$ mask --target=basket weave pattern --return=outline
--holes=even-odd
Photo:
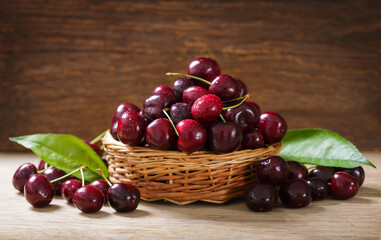
[[[256,162],[278,154],[282,144],[278,143],[265,148],[250,150],[243,150],[225,154],[219,154],[203,151],[196,152],[189,154],[177,151],[162,151],[141,147],[130,147],[114,139],[109,132],[102,139],[109,161],[110,181],[114,183],[123,182],[128,182],[133,184],[139,188],[142,199],[148,201],[164,200],[182,205],[197,201],[203,201],[215,203],[222,203],[234,198],[241,196],[246,185],[255,179],[254,171]]]

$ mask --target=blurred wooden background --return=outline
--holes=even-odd
[[[48,132],[73,134],[90,140],[108,127],[114,110],[119,103],[129,101],[140,105],[157,84],[171,85],[174,79],[164,77],[167,71],[186,72],[189,60],[206,55],[215,58],[221,66],[223,72],[243,80],[247,83],[254,100],[260,104],[263,110],[280,112],[287,120],[290,128],[318,127],[333,130],[350,140],[361,150],[381,150],[381,80],[380,75],[381,55],[381,4],[379,0],[367,1],[204,1],[35,1],[8,1],[0,0],[0,150],[24,150],[19,145],[8,141],[7,137]]]

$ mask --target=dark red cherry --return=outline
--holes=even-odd
[[[287,161],[287,163],[290,169],[290,179],[306,179],[309,177],[308,170],[304,165],[296,161]]]
[[[118,140],[117,135],[117,123],[119,118],[124,112],[128,111],[132,111],[139,112],[140,110],[137,106],[131,103],[127,102],[126,102],[119,105],[114,112],[111,123],[110,132],[114,139]]]
[[[291,208],[301,208],[306,206],[310,204],[312,200],[312,191],[311,189],[304,179],[292,179],[281,185],[279,192],[279,196],[282,202],[286,207]]]
[[[246,101],[246,103],[248,103],[252,105],[254,107],[256,111],[258,116],[261,114],[261,110],[259,105],[257,103],[250,101]]]
[[[236,79],[237,82],[239,87],[238,87],[240,91],[238,92],[240,92],[239,97],[242,97],[246,95],[247,93],[247,87],[245,83],[239,79]],[[259,117],[259,114],[258,115]]]
[[[170,87],[166,85],[160,85],[156,87],[153,92],[152,95],[159,95],[165,93],[173,93],[173,89]]]
[[[145,133],[145,140],[150,147],[159,150],[167,150],[171,148],[175,145],[175,134],[173,128],[173,127],[168,119],[160,118],[159,118],[150,123],[147,127]]]
[[[194,119],[200,122],[212,122],[216,120],[218,120],[217,119],[221,113],[223,108],[223,104],[221,100],[218,96],[212,94],[208,94],[203,96],[196,100],[192,106],[191,112]]]
[[[108,191],[107,195],[110,206],[118,212],[130,212],[136,209],[140,201],[140,193],[138,189],[133,185],[129,183],[116,183],[111,186],[108,190]]]
[[[255,109],[251,104],[245,102],[243,103],[237,107],[228,109],[223,111],[222,114],[224,118],[227,122],[232,122],[236,123],[240,125],[243,131],[245,131],[250,128],[256,125],[259,117]]]
[[[359,184],[356,178],[348,173],[344,172],[336,172],[338,173],[334,173],[331,180],[330,191],[331,196],[335,199],[343,200],[348,199],[354,197],[357,193],[359,189]]]
[[[186,119],[190,119],[194,118],[192,116],[191,109],[192,105],[183,102],[179,102],[172,105],[170,109],[170,116],[172,120],[175,125],[182,120]]]
[[[183,102],[187,103],[191,105],[193,105],[194,102],[201,97],[208,94],[208,91],[201,87],[197,86],[192,86],[188,88],[183,92]]]
[[[117,131],[118,121],[117,121],[111,125],[110,129],[110,133],[113,137],[115,140],[119,141],[118,137],[117,136]]]
[[[214,59],[205,57],[201,57],[195,59],[191,61],[188,67],[188,74],[202,78],[210,82],[221,73],[221,71],[220,67],[216,61]],[[196,81],[196,84],[205,88],[208,89],[208,85],[200,81]]]
[[[310,177],[320,177],[326,181],[327,182],[331,182],[331,179],[334,173],[334,169],[330,167],[317,167],[317,168],[312,170],[309,174]]]
[[[79,209],[81,211],[87,213],[93,213],[99,211],[102,207],[104,202],[105,196],[104,198],[103,194],[99,188],[93,186],[87,185],[86,186],[80,187],[74,194],[72,200],[73,198],[73,203],[75,207]]]
[[[244,201],[247,207],[251,210],[255,212],[260,212],[271,211],[275,206],[277,202],[278,197],[276,187],[273,185],[269,183],[265,182],[257,182],[250,185],[245,190],[244,197]]]
[[[41,175],[35,174],[30,177],[26,182],[24,188],[24,195],[27,201],[34,207],[43,207],[48,205],[52,200],[55,194],[55,190],[54,190],[53,186],[47,178]]]
[[[33,175],[37,173],[37,169],[36,168],[33,164],[29,163],[24,163],[26,164],[22,164],[16,171],[13,176],[12,183],[15,189],[16,189],[21,192],[23,192],[26,181]]]
[[[365,179],[365,174],[364,169],[360,166],[357,167],[349,169],[344,169],[340,171],[342,171],[350,174],[356,178],[359,184],[359,187],[361,187]]]
[[[142,112],[143,116],[147,116],[153,120],[158,118],[165,117],[165,116],[162,111],[164,108],[168,108],[173,104],[176,102],[176,98],[174,94],[172,93],[163,92],[162,94],[158,95],[153,95],[146,99],[144,103],[143,102],[143,107]]]
[[[277,113],[273,112],[265,112],[260,115],[258,123],[258,128],[264,138],[265,142],[269,144],[272,144],[281,141],[285,135],[287,131],[287,124],[283,117]]]
[[[310,177],[306,179],[307,184],[309,185],[312,191],[312,200],[322,200],[326,198],[329,194],[329,186],[327,182],[323,179],[319,177]]]
[[[55,168],[48,168],[42,173],[40,174],[45,177],[50,181],[54,180],[67,174],[63,171],[59,169]],[[52,184],[55,190],[55,194],[57,195],[61,195],[61,187],[63,183],[67,180],[67,178],[55,182],[53,183]]]
[[[37,170],[38,171],[45,169],[50,166],[45,162],[46,161],[40,160]]]
[[[69,179],[71,180],[66,180],[62,185],[61,190],[61,194],[63,198],[67,201],[71,203],[74,194],[82,185],[81,181],[73,179]]]
[[[209,93],[217,96],[223,100],[228,100],[236,98],[240,96],[241,92],[241,90],[239,84],[235,79],[230,76],[225,74],[220,74],[222,75],[219,75],[212,81],[210,86],[209,87]]]
[[[188,88],[196,85],[195,80],[188,78],[181,78],[177,80],[176,80],[173,85],[173,89],[176,94],[182,99],[183,99],[183,92]]]
[[[243,132],[242,144],[242,148],[245,149],[255,149],[264,147],[264,141],[263,137],[257,128],[251,128]]]
[[[88,185],[92,186],[97,187],[102,193],[104,197],[105,203],[107,200],[107,193],[110,186],[106,181],[102,179],[97,179],[99,180],[95,180]]]
[[[257,175],[260,180],[269,182],[275,185],[279,185],[285,182],[289,178],[290,172],[287,162],[282,158],[278,156],[272,156],[260,162],[256,168]]]
[[[241,143],[242,137],[242,131],[239,125],[234,123],[213,122],[209,125],[207,133],[208,135],[207,140],[208,138],[208,144],[210,148],[214,151],[218,153],[226,153],[231,152],[237,149]]]
[[[179,134],[178,143],[177,141],[177,146],[181,151],[190,153],[193,152],[201,150],[202,148],[205,144],[207,140],[207,134],[205,129],[201,124],[196,121],[192,119],[187,119],[180,121],[176,126],[176,128]]]
[[[119,140],[123,143],[131,146],[135,146],[136,144],[140,143],[143,136],[146,125],[145,126],[146,123],[144,119],[136,112],[130,111],[124,112],[118,121],[117,133]]]

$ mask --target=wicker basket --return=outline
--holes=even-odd
[[[281,143],[274,144],[266,148],[251,150],[243,150],[225,154],[218,154],[209,152],[201,151],[188,154],[177,151],[162,151],[141,147],[130,147],[114,139],[109,132],[102,139],[109,161],[110,181],[114,183],[121,182],[130,182],[139,188],[142,199],[147,201],[166,200],[181,205],[197,201],[202,201],[214,203],[223,203],[231,199],[241,196],[246,185],[255,179],[254,169],[255,163],[268,157],[273,156],[278,154],[281,148]]]

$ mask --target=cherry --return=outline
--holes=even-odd
[[[63,198],[67,201],[71,203],[73,198],[74,193],[81,187],[82,187],[82,185],[81,181],[74,179],[69,179],[71,180],[66,180],[62,185],[61,190],[61,194]]]
[[[257,175],[260,180],[263,181],[267,181],[275,185],[278,185],[284,183],[289,178],[290,172],[287,162],[282,158],[278,156],[273,156],[268,158],[267,158],[259,163],[259,164],[256,168]]]
[[[111,135],[115,138],[114,139],[118,140],[117,135],[117,123],[119,118],[124,112],[128,111],[132,111],[139,112],[140,110],[137,106],[131,103],[127,102],[126,102],[119,105],[114,112],[112,119],[112,121],[110,131]]]
[[[265,112],[260,115],[258,123],[258,128],[261,133],[263,136],[266,143],[271,144],[281,141],[285,135],[287,131],[287,124],[283,117],[277,113],[271,112]]]
[[[227,122],[234,122],[240,125],[241,126],[243,131],[247,130],[251,127],[255,126],[258,120],[259,116],[256,111],[256,110],[251,104],[244,102],[242,104],[236,107],[225,110],[222,113],[222,115]]]
[[[33,164],[29,163],[24,163],[26,164],[22,164],[16,171],[13,176],[12,183],[15,189],[16,189],[21,192],[23,192],[26,181],[33,175],[37,173],[37,169],[36,168]]]
[[[240,97],[241,91],[239,83],[233,78],[231,76],[224,74],[220,74],[222,75],[219,75],[212,81],[210,86],[209,87],[209,93],[212,94],[216,95],[222,99],[220,100],[229,100]]]
[[[50,181],[52,181],[56,179],[65,175],[67,174],[63,171],[59,169],[55,168],[48,168],[42,173],[40,174],[45,177]],[[55,194],[58,195],[62,194],[61,193],[61,187],[64,182],[67,179],[63,179],[52,183],[52,184],[55,190]]]
[[[72,199],[73,201],[74,206],[80,210],[81,211],[87,213],[91,213],[99,211],[102,207],[104,202],[105,197],[104,197],[102,192],[98,188],[94,186],[87,185],[79,188],[74,194]]]
[[[317,167],[317,168],[312,170],[309,174],[310,177],[320,177],[326,181],[327,182],[331,182],[331,179],[334,173],[334,169],[329,167]]]
[[[173,93],[173,89],[170,87],[166,85],[160,85],[156,87],[153,92],[152,95],[158,95],[166,93]]]
[[[183,102],[179,102],[172,105],[170,109],[170,116],[172,120],[175,125],[182,120],[186,119],[190,119],[194,118],[192,116],[191,109],[192,105]]]
[[[197,86],[191,86],[184,91],[182,97],[183,95],[183,102],[187,103],[191,105],[198,99],[203,96],[208,94],[208,91],[201,87]]]
[[[130,212],[136,209],[140,201],[140,193],[138,189],[133,185],[129,183],[117,183],[115,184],[114,184],[108,189],[107,196],[110,206],[118,212]]]
[[[246,84],[242,81],[238,79],[235,79],[238,84],[240,92],[239,97],[242,97],[246,95],[247,93],[247,88]],[[259,117],[259,114],[258,115]]]
[[[110,186],[106,181],[102,179],[97,179],[99,180],[95,180],[88,185],[92,186],[97,187],[102,193],[105,199],[104,200],[105,203],[107,200],[107,193]]]
[[[278,198],[276,188],[275,186],[267,182],[257,182],[250,185],[250,186],[245,189],[244,197],[244,201],[247,207],[251,210],[255,212],[263,212],[272,210],[275,206]]]
[[[115,140],[119,141],[118,137],[117,136],[117,131],[118,121],[117,121],[113,123],[112,124],[110,128],[110,133]]]
[[[153,95],[148,98],[147,98],[143,104],[143,108],[142,110],[143,116],[147,116],[153,120],[159,118],[164,117],[162,110],[165,108],[169,108],[170,106],[176,102],[176,97],[171,93],[164,92],[159,95]]]
[[[341,171],[345,172],[350,174],[356,178],[359,184],[359,187],[361,187],[365,179],[365,174],[364,169],[360,166],[357,167],[349,169],[342,169]]]
[[[183,99],[183,94],[184,90],[185,90],[190,87],[196,85],[195,80],[188,78],[181,78],[177,80],[176,80],[173,85],[173,89],[176,94],[182,99]]]
[[[359,189],[359,184],[356,178],[348,173],[344,172],[337,172],[333,174],[331,181],[330,192],[331,196],[335,199],[343,200],[348,199],[354,197],[357,193]]]
[[[144,130],[146,126],[145,124],[146,124],[145,120],[136,112],[131,111],[127,111],[122,114],[118,121],[117,132],[117,133],[119,140],[123,143],[131,146],[135,146],[136,144],[140,143],[142,138],[144,134]]]
[[[214,59],[205,57],[201,57],[195,59],[191,61],[188,67],[188,72],[190,75],[202,78],[208,81],[211,81],[217,77],[221,72],[220,66],[218,64]],[[199,85],[207,89],[209,86],[206,84],[202,82],[197,81],[197,85]]]
[[[203,96],[196,100],[192,106],[192,115],[194,119],[200,122],[212,122],[216,120],[218,120],[217,119],[221,113],[223,108],[223,104],[221,100],[218,96],[212,94],[208,94]]]
[[[27,201],[34,207],[43,207],[48,205],[52,200],[55,194],[55,190],[54,190],[53,186],[47,178],[41,175],[35,174],[30,177],[26,182],[24,188],[24,195]]]
[[[307,179],[309,176],[307,168],[302,164],[296,161],[287,161],[287,163],[290,169],[290,179]]]
[[[307,184],[309,185],[312,191],[312,200],[322,200],[326,198],[329,194],[329,186],[327,182],[323,179],[319,177],[310,177],[306,179]]]
[[[40,160],[37,170],[40,171],[45,169],[49,166],[45,161],[41,160]]]
[[[160,150],[167,150],[171,148],[175,145],[175,136],[173,128],[169,120],[164,118],[160,118],[155,120],[147,126],[145,133],[145,139],[148,145],[152,148]]]
[[[282,202],[286,207],[291,208],[301,208],[306,206],[310,204],[312,200],[312,191],[311,189],[304,179],[292,179],[281,185],[279,192],[279,195]]]
[[[255,149],[264,147],[264,141],[263,137],[257,128],[252,128],[243,132],[242,144],[242,148],[245,149]]]
[[[210,148],[214,151],[218,153],[226,153],[231,152],[237,149],[241,143],[242,137],[242,131],[239,125],[234,123],[213,122],[209,125],[207,133],[208,135],[207,140],[208,138],[208,144]]]
[[[176,129],[178,132],[179,136],[177,144],[177,147],[182,151],[190,153],[196,151],[201,150],[201,148],[205,145],[207,138],[207,134],[205,129],[201,124],[196,121],[192,119],[186,119],[181,121],[176,125]]]
[[[261,110],[259,105],[257,103],[250,101],[246,101],[246,103],[248,103],[252,105],[255,109],[258,116],[261,114]]]

